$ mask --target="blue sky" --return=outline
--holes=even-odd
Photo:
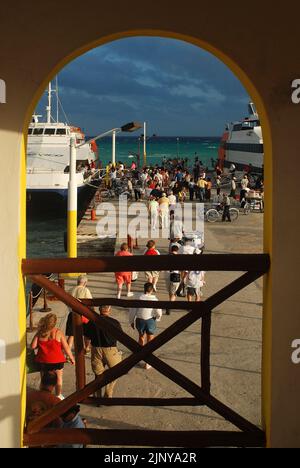
[[[246,115],[249,98],[246,91],[240,82],[226,66],[211,54],[190,44],[172,39],[145,37],[136,37],[116,41],[93,50],[70,63],[59,73],[60,98],[70,122],[83,128],[87,134],[92,135],[120,126],[130,121],[148,122],[148,134],[154,133],[161,136],[218,136],[222,133],[226,122],[239,119]],[[45,96],[38,106],[40,112],[45,106]]]

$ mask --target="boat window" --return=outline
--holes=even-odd
[[[59,135],[66,135],[66,129],[64,128],[60,128],[56,130],[56,134]]]
[[[42,135],[44,130],[44,128],[36,128],[33,130],[33,134],[36,135]]]
[[[32,128],[29,128],[28,131],[28,135],[31,135],[32,133]]]
[[[242,124],[235,124],[233,127],[233,131],[241,131],[242,129]]]
[[[54,135],[55,133],[55,128],[46,128],[44,134],[47,135]]]

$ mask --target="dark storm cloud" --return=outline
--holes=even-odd
[[[245,114],[248,97],[243,87],[226,66],[213,56],[195,46],[179,41],[156,38],[130,38],[111,43],[94,50],[72,62],[59,75],[61,94],[65,109],[71,121],[84,127],[88,133],[97,133],[130,120],[147,120],[153,132],[163,135],[217,135],[221,133],[225,123],[229,120],[236,120]]]

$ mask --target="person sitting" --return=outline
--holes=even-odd
[[[62,424],[62,428],[65,429],[85,429],[85,425],[79,413],[80,413],[80,407],[81,406],[77,405],[71,408],[62,415],[61,414]],[[61,444],[57,447],[60,448],[74,448],[79,449],[84,448],[84,444]]]
[[[27,392],[26,403],[26,419],[27,423],[34,420],[39,417],[47,411],[57,405],[62,400],[53,394],[54,390],[57,385],[57,374],[53,371],[51,372],[46,372],[42,375],[41,379],[40,390],[30,391]],[[51,423],[46,428],[60,428],[62,425],[62,421],[58,418]]]

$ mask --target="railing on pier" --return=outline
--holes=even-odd
[[[141,256],[131,257],[109,257],[94,259],[71,259],[23,260],[23,274],[35,283],[49,291],[74,311],[74,329],[76,364],[76,385],[77,391],[41,416],[28,424],[24,437],[24,445],[30,446],[52,445],[62,443],[78,443],[86,445],[179,447],[240,446],[260,447],[265,445],[265,435],[263,431],[211,395],[210,356],[211,320],[214,309],[235,294],[268,272],[270,265],[269,256],[264,254],[227,255],[175,256],[155,256],[147,258],[147,271],[192,270],[244,272],[241,276],[206,300],[200,303],[159,301],[154,303],[147,302],[147,306],[168,309],[185,310],[189,312],[178,320],[143,347],[125,333],[90,309],[91,306],[109,305],[123,308],[144,307],[146,302],[138,300],[122,300],[107,298],[88,300],[80,302],[44,276],[42,272],[53,271],[60,273],[75,273],[79,271],[90,273],[125,271],[145,271],[145,258]],[[84,404],[110,406],[207,406],[235,426],[238,431],[172,431],[98,430],[90,429],[76,430],[62,429],[58,430],[43,429],[49,424],[79,402]],[[190,394],[191,398],[126,398],[99,399],[91,397],[97,390],[127,373],[140,361],[145,361],[162,374],[178,385]],[[112,368],[107,370],[90,383],[86,384],[85,359],[83,345],[83,336],[81,315],[94,322],[96,326],[108,332],[131,351],[131,355]],[[201,344],[199,381],[198,385],[152,354],[198,320],[201,320]]]

